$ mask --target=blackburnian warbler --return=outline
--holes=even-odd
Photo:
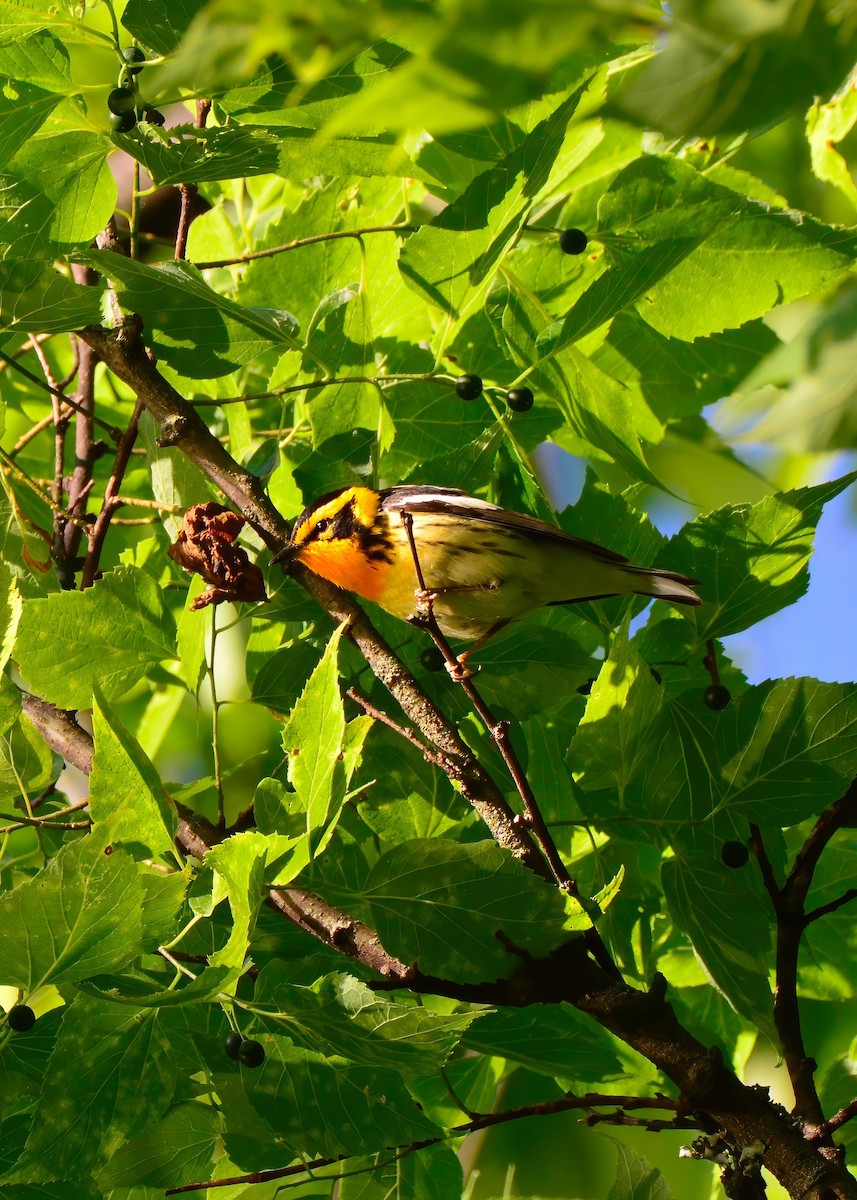
[[[482,643],[508,623],[542,607],[633,593],[693,606],[701,602],[691,587],[696,581],[678,573],[635,566],[614,552],[569,535],[534,518],[512,512],[452,489],[427,486],[400,486],[378,491],[356,485],[318,498],[295,522],[289,544],[275,556],[275,562],[300,563],[312,573],[377,604],[396,617],[412,621],[424,615],[427,601],[442,633],[449,638]]]

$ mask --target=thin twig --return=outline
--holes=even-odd
[[[427,761],[443,770],[453,778],[457,777],[455,765],[425,744],[412,730],[398,723],[373,704],[354,687],[350,687],[346,692],[347,696],[360,706],[370,717],[386,726],[404,738],[417,748]]]
[[[64,822],[50,820],[50,815],[30,818],[23,815],[15,816],[0,812],[0,819],[14,821],[14,823],[4,827],[0,827],[0,834],[7,834],[28,827],[46,828],[67,831],[86,829],[92,827],[92,819],[85,819],[80,821]]]
[[[846,904],[857,898],[857,888],[851,888],[837,898],[806,913],[804,917],[804,924],[808,925],[826,915],[833,913]]]
[[[4,362],[41,389],[59,398],[66,405],[76,412],[86,415],[86,410],[79,403],[48,384],[33,373],[0,350],[0,362]],[[122,433],[117,427],[95,416],[93,420],[94,424],[100,428],[116,443],[121,439]]]
[[[82,535],[79,522],[86,519],[88,497],[93,481],[94,464],[98,454],[94,438],[95,372],[97,361],[94,351],[87,344],[81,344],[76,395],[78,410],[75,421],[75,465],[68,486],[68,509],[78,521],[68,521],[63,532],[63,554],[57,561],[57,575],[62,588],[68,589],[74,587],[75,561]],[[72,264],[72,275],[78,284],[92,286],[98,277],[90,268],[77,264]]]
[[[179,183],[180,199],[180,213],[175,242],[174,255],[175,260],[183,260],[186,256],[187,243],[190,226],[193,218],[193,209],[198,193],[197,184]],[[197,99],[194,127],[200,129],[204,128],[211,108],[211,100],[205,99]]]
[[[55,378],[50,364],[36,337],[31,335],[30,344],[39,362],[46,380],[53,390],[51,395],[52,419],[54,430],[54,476],[51,488],[51,496],[54,503],[52,540],[51,547],[53,558],[61,575],[65,570],[65,557],[64,534],[67,521],[62,512],[64,493],[64,464],[66,435],[68,427],[68,415],[72,410],[58,399],[62,389],[60,384]]]
[[[365,376],[327,377],[298,384],[288,385],[267,391],[222,398],[201,397],[190,401],[194,408],[207,407],[215,407],[258,400],[279,398],[286,395],[299,393],[346,384],[369,384],[382,388],[386,385],[402,382],[425,381],[453,383],[452,377],[445,373],[425,372],[423,373],[397,373],[385,375]]]
[[[98,573],[101,553],[108,530],[115,513],[122,503],[119,497],[119,490],[130,460],[133,447],[137,436],[139,420],[143,410],[143,404],[137,399],[128,427],[117,448],[112,472],[105,489],[102,505],[91,531],[89,545],[81,575],[80,588],[85,589],[93,583]]]
[[[598,1105],[619,1105],[628,1109],[647,1108],[677,1110],[677,1102],[662,1097],[652,1098],[628,1096],[610,1096],[593,1093],[582,1096],[569,1094],[554,1100],[535,1103],[496,1113],[478,1115],[438,1136],[390,1148],[397,1156],[418,1151],[448,1140],[503,1124],[532,1117],[543,1117],[577,1109],[593,1108]],[[166,1191],[166,1196],[218,1187],[260,1183],[316,1171],[345,1162],[360,1155],[342,1155],[337,1157],[321,1158],[284,1167],[254,1172],[246,1175],[183,1185]],[[685,1123],[685,1118],[677,1116],[674,1123],[664,1122],[665,1127],[699,1129],[698,1123]],[[338,1175],[324,1178],[334,1179]]]
[[[246,253],[232,258],[195,263],[196,268],[202,270],[227,267],[270,257],[302,247],[343,238],[358,238],[366,234],[388,232],[401,233],[414,232],[419,227],[409,224],[392,224],[386,225],[364,227],[353,230],[340,230],[296,239],[288,243],[263,250]]]
[[[426,611],[412,622],[427,631],[441,653],[453,679],[459,683],[497,745],[521,798],[529,822],[557,882],[565,890],[571,891],[573,886],[567,870],[559,855],[525,775],[508,737],[509,722],[496,720],[469,677],[441,631],[433,612],[433,595],[426,585],[413,531],[412,513],[402,510],[399,515],[407,536],[412,556],[419,593],[425,599]]]
[[[851,1120],[857,1117],[857,1096],[821,1125],[810,1138],[811,1141],[823,1141]]]
[[[56,505],[50,495],[25,471],[0,446],[0,463],[4,464],[6,469],[23,483],[41,499],[52,512],[60,514],[67,522],[76,524],[83,533],[89,529],[86,521],[81,519],[64,507]],[[44,534],[46,540],[50,541],[50,535]],[[33,527],[37,528],[34,523],[30,522]]]

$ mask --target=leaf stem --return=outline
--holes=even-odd
[[[227,259],[198,262],[194,264],[199,270],[222,268],[242,264],[261,259],[267,258],[302,247],[345,238],[359,238],[366,234],[389,232],[413,232],[419,227],[409,224],[392,224],[388,225],[369,226],[351,230],[341,230],[295,239],[290,242],[263,250],[249,252]]]

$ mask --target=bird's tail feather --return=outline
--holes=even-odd
[[[627,567],[626,573],[643,578],[633,581],[639,585],[630,589],[635,593],[669,601],[680,604],[697,605],[701,603],[701,599],[692,589],[700,582],[680,573],[636,567]]]

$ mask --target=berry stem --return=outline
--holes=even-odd
[[[720,678],[716,660],[716,653],[715,644],[713,639],[708,639],[706,643],[706,656],[702,659],[702,664],[709,672],[713,684],[720,685]]]

